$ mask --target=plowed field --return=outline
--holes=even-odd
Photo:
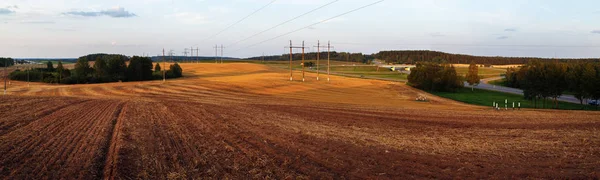
[[[0,179],[202,179],[206,178],[255,179],[362,179],[451,178],[599,178],[600,170],[600,112],[538,110],[496,111],[483,107],[469,105],[433,96],[399,83],[332,76],[332,82],[323,81],[327,77],[321,73],[321,81],[316,81],[316,74],[307,73],[306,82],[301,82],[301,73],[295,72],[295,81],[289,82],[289,71],[262,65],[241,63],[237,64],[182,64],[186,77],[177,80],[84,85],[53,85],[36,83],[12,82],[7,96],[0,97]],[[417,102],[413,100],[420,94],[429,96],[431,102]]]

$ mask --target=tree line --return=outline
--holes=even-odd
[[[56,69],[49,60],[46,68],[34,68],[23,70],[17,70],[10,74],[10,78],[14,80],[29,81],[37,81],[49,83],[75,84],[90,83],[122,82],[129,81],[141,81],[163,79],[163,73],[159,62],[154,67],[152,60],[148,57],[144,57],[134,56],[131,58],[122,55],[94,54],[93,55],[83,56],[78,59],[73,69],[71,70],[64,67],[61,61],[59,61]],[[166,78],[177,78],[183,76],[182,69],[179,64],[176,63],[171,65],[169,70],[166,70],[165,74]],[[93,66],[90,66],[90,59],[94,59]]]
[[[424,90],[429,91],[450,91],[452,92],[464,87],[464,78],[458,75],[454,66],[447,64],[442,64],[430,62],[418,62],[414,68],[411,68],[411,73],[408,77],[408,85]]]
[[[441,60],[445,60],[445,62],[436,62],[439,63],[464,64],[475,62],[476,64],[495,65],[522,64],[526,64],[532,61],[548,61],[571,62],[585,61],[586,62],[600,62],[600,58],[574,59],[552,59],[544,58],[522,57],[495,57],[477,56],[457,54],[453,54],[435,51],[419,50],[408,50],[404,51],[382,51],[374,55],[376,59],[384,60],[386,63],[409,64],[415,64],[418,62],[427,62]]]
[[[592,99],[596,100],[600,99],[600,64],[587,62],[570,62],[572,63],[554,62],[532,61],[527,64],[519,68],[508,68],[504,82],[506,86],[523,89],[525,98],[534,101],[536,107],[539,100],[544,100],[544,106],[547,98],[553,99],[553,107],[558,108],[557,98],[567,92],[574,95],[583,105],[583,99]]]
[[[0,57],[0,67],[6,67],[14,65],[15,61],[11,58],[4,58]]]

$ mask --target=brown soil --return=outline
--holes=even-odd
[[[509,179],[518,178],[586,179],[600,177],[600,112],[538,110],[496,111],[483,107],[468,105],[434,96],[398,83],[331,76],[333,81],[326,83],[326,75],[321,75],[322,81],[316,81],[316,74],[307,73],[306,82],[301,82],[301,74],[295,71],[294,82],[289,82],[289,71],[254,64],[182,64],[186,77],[175,80],[85,85],[52,85],[36,83],[13,82],[9,88],[9,96],[0,97],[0,179],[201,179],[205,178],[254,179],[381,179],[430,178],[434,179],[479,178]],[[418,94],[427,95],[432,101],[423,103],[414,101]]]

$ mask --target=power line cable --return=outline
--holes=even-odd
[[[375,2],[352,10],[332,17],[315,23],[309,25],[283,34],[266,40],[255,44],[250,45],[244,48],[241,48],[234,51],[232,52],[236,52],[242,49],[249,48],[266,42],[285,36],[311,27],[317,25],[331,20],[357,11],[374,5],[382,2],[386,0],[381,0],[376,2]]]
[[[333,1],[328,3],[305,13],[281,23],[274,26],[265,30],[250,36],[244,39],[238,41],[227,46],[228,47],[239,44],[240,43],[257,36],[274,29],[278,27],[283,25],[300,18],[311,13],[326,7],[340,0],[335,0]]]
[[[224,29],[213,35],[203,40],[204,41],[208,40],[215,37],[219,35],[236,25],[255,14],[264,9],[272,4],[278,0],[273,0],[266,5],[248,15],[234,23]]]
[[[343,42],[339,42],[335,44],[357,45],[387,45],[385,46],[396,45],[400,46],[404,45],[423,46],[455,46],[472,47],[470,46],[476,47],[480,46],[481,47],[524,47],[545,48],[596,48],[600,47],[600,45],[537,45],[533,44],[527,45],[520,45],[498,44],[446,44],[406,44],[384,43],[361,43]]]

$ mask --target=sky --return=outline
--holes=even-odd
[[[301,46],[304,40],[308,52],[315,52],[318,40],[323,46],[329,40],[336,51],[362,52],[368,54],[384,50],[433,50],[454,53],[489,56],[600,58],[600,0],[484,0],[371,0],[1,0],[0,5],[0,57],[27,58],[54,58],[77,57],[94,53],[109,53],[129,55],[160,55],[163,48],[181,56],[187,47],[199,48],[200,56],[214,56],[216,44],[225,46],[224,56],[235,57],[246,57],[289,53],[288,47],[291,39],[294,46]]]

